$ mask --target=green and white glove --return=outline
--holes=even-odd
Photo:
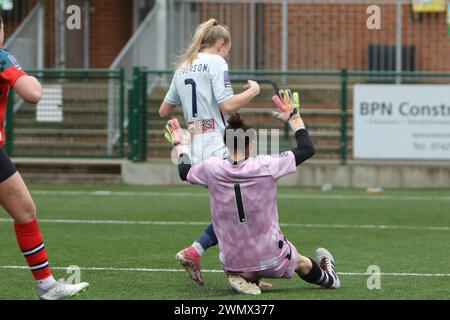
[[[178,155],[189,152],[190,136],[187,132],[184,132],[179,123],[177,119],[169,120],[166,126],[166,130],[164,136],[168,142],[176,148]]]
[[[292,94],[291,90],[280,90],[278,95],[273,96],[273,100],[277,106],[280,112],[272,112],[273,116],[285,122],[289,123],[291,129],[295,132],[301,129],[306,129],[302,119],[300,115],[300,97],[298,92],[294,92],[294,94]]]
[[[171,119],[173,120],[169,120],[166,126],[166,130],[164,135],[167,141],[174,146],[178,145],[178,144],[182,143],[182,130],[180,125],[177,119]]]

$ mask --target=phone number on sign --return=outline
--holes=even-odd
[[[433,142],[425,143],[421,143],[415,142],[414,145],[414,149],[420,151],[424,151],[428,150],[442,152],[446,152],[450,151],[450,143]]]

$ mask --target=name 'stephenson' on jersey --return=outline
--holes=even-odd
[[[276,264],[288,254],[290,249],[279,227],[276,195],[277,191],[277,180],[296,171],[296,159],[293,152],[287,152],[276,156],[257,156],[237,165],[233,165],[229,161],[218,158],[210,158],[200,165],[192,166],[187,176],[187,180],[191,183],[208,187],[211,203],[211,210],[214,229],[219,240],[220,259],[225,269],[232,272],[255,271],[264,270]]]
[[[232,89],[227,62],[221,56],[207,53],[199,53],[197,59],[190,65],[179,68],[175,73],[168,93],[165,98],[165,102],[174,105],[182,105],[184,114],[192,140],[190,157],[193,164],[199,163],[212,156],[223,158],[227,156],[228,152],[224,144],[223,139],[225,129],[228,125],[226,116],[221,111],[219,105],[232,97],[234,93]]]
[[[5,142],[5,117],[7,105],[8,97],[8,93],[11,88],[13,88],[17,80],[22,76],[26,75],[25,71],[22,68],[13,55],[4,49],[0,48],[0,147],[2,147]]]

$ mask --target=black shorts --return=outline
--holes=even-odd
[[[0,183],[4,182],[5,181],[14,175],[17,171],[16,167],[14,165],[9,158],[5,151],[1,148],[0,149]]]

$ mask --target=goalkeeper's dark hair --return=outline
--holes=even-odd
[[[247,125],[244,120],[241,119],[240,114],[236,113],[231,115],[228,121],[228,125],[225,130],[224,139],[224,143],[230,150],[235,156],[238,151],[245,152],[245,159],[249,158],[250,152],[250,142],[256,140],[256,133],[251,126]],[[228,141],[231,137],[234,141]]]

